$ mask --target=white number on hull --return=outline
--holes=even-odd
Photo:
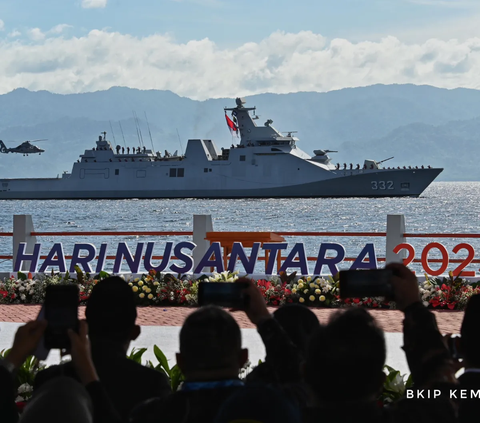
[[[371,186],[372,190],[384,190],[388,189],[389,190],[393,190],[394,188],[394,182],[392,181],[371,181]]]

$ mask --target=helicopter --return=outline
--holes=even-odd
[[[40,154],[46,150],[40,148],[35,145],[33,145],[30,141],[26,141],[17,146],[18,147],[8,148],[6,147],[2,140],[0,140],[0,153],[6,153],[4,154],[13,153],[21,153],[25,156],[28,156],[30,154],[37,154],[42,155]],[[34,140],[34,142],[46,141],[48,139],[41,139],[39,140]]]

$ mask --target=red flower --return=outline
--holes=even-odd
[[[18,401],[20,402],[16,402],[16,406],[18,413],[22,413],[27,403],[26,401]]]
[[[8,292],[6,291],[0,291],[0,295],[1,295],[4,297],[2,298],[6,298],[8,294]]]
[[[360,299],[358,298],[354,298],[353,301],[354,303],[358,304],[360,301]]]

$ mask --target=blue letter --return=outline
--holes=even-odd
[[[185,241],[177,244],[174,248],[174,254],[177,259],[181,260],[186,264],[183,268],[176,265],[177,264],[173,264],[170,267],[171,270],[176,273],[186,273],[192,270],[194,264],[192,256],[185,254],[181,251],[184,247],[193,251],[196,246],[193,242]]]
[[[144,266],[147,271],[153,269],[157,272],[162,272],[167,266],[169,262],[172,250],[173,242],[167,241],[162,260],[159,266],[155,267],[152,265],[151,261],[153,253],[153,249],[156,242],[148,242],[147,245],[144,260]]]
[[[98,273],[99,273],[102,271],[105,264],[106,256],[106,252],[108,244],[106,243],[102,243],[101,245],[99,254],[96,268],[95,272]]]
[[[304,275],[308,275],[308,268],[306,254],[305,249],[303,243],[296,243],[292,250],[280,268],[280,272],[285,272],[287,268],[300,268],[301,274]],[[294,259],[298,252],[299,262],[295,262]]]
[[[20,271],[22,266],[23,261],[29,261],[31,262],[29,271],[33,273],[37,271],[38,262],[40,257],[40,252],[41,244],[37,242],[34,246],[33,254],[25,254],[25,248],[27,244],[24,242],[19,243],[16,259],[14,266],[14,272]]]
[[[327,265],[332,276],[335,276],[339,271],[336,265],[341,262],[342,262],[346,255],[345,248],[341,244],[335,243],[321,243],[319,251],[317,261],[314,271],[314,275],[321,275],[321,272],[324,265]],[[332,258],[327,258],[326,255],[328,249],[337,251],[337,256]]]
[[[234,242],[232,248],[229,261],[227,270],[234,273],[237,257],[241,262],[247,274],[251,274],[254,273],[254,269],[258,258],[259,250],[261,243],[257,242],[254,243],[251,250],[250,261],[247,257],[241,242]]]
[[[220,242],[213,242],[205,254],[202,258],[200,262],[196,267],[194,273],[201,273],[204,267],[216,267],[218,273],[224,272],[223,258],[221,250],[221,246]],[[213,254],[215,259],[210,260]]]
[[[94,245],[87,243],[82,243],[78,244],[75,244],[73,250],[70,268],[71,273],[75,272],[75,267],[77,264],[82,266],[85,272],[89,273],[93,272],[89,264],[89,262],[95,258],[96,254],[96,249]],[[80,257],[80,250],[87,250],[88,252],[87,257]]]
[[[65,258],[63,250],[63,247],[61,243],[55,243],[49,253],[47,257],[40,268],[39,273],[44,273],[48,266],[58,266],[59,272],[66,273],[66,265]],[[55,260],[55,256],[57,257]]]
[[[377,269],[377,261],[374,244],[372,243],[367,243],[359,255],[350,268],[350,270],[365,269]],[[363,261],[368,254],[369,261],[365,262]]]
[[[273,273],[273,269],[277,256],[278,251],[281,250],[286,249],[288,245],[287,243],[264,243],[262,248],[265,250],[270,250],[270,255],[268,259],[268,262],[266,266],[265,274],[268,275],[272,275]]]
[[[136,248],[135,257],[133,258],[127,244],[124,242],[120,242],[118,246],[114,265],[113,269],[113,273],[120,273],[121,266],[124,256],[131,273],[138,273],[138,271],[142,257],[143,245],[145,244],[142,242],[138,243]]]

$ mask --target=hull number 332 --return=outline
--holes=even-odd
[[[394,188],[394,182],[392,181],[371,181],[371,189],[374,190],[393,190]]]

